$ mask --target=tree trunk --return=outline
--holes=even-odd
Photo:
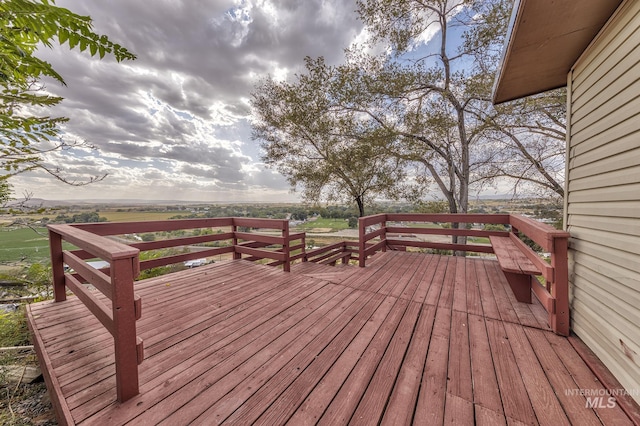
[[[359,213],[359,217],[365,217],[364,204],[362,197],[361,196],[357,196],[355,199],[356,202],[358,206]]]

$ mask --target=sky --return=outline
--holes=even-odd
[[[20,175],[12,180],[16,198],[27,190],[35,198],[55,200],[108,199],[197,201],[204,202],[293,202],[299,200],[283,177],[261,163],[259,142],[251,140],[249,99],[255,84],[265,77],[290,78],[303,69],[304,56],[324,56],[329,65],[343,62],[345,48],[365,37],[363,26],[357,17],[355,0],[162,0],[144,1],[118,0],[58,0],[55,4],[92,17],[95,31],[124,46],[137,55],[137,60],[118,63],[111,57],[93,58],[86,52],[70,51],[66,46],[39,50],[38,55],[49,62],[66,81],[66,87],[48,80],[46,90],[66,99],[49,114],[71,118],[63,128],[66,140],[85,140],[98,149],[75,149],[54,154],[50,161],[62,165],[68,178],[109,174],[103,181],[80,187],[70,187],[41,172]]]

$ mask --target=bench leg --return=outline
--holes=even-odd
[[[527,303],[532,303],[531,298],[531,282],[532,276],[527,274],[518,274],[510,272],[503,271],[512,290],[518,302]]]

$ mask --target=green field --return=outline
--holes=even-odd
[[[99,211],[99,215],[106,218],[110,222],[121,222],[144,221],[163,220],[167,220],[178,215],[188,215],[189,213],[184,211],[162,212],[125,211]]]
[[[9,230],[0,227],[0,264],[23,262],[31,264],[49,260],[49,244],[46,228],[37,229],[39,233],[29,228],[21,228]],[[70,245],[65,245],[65,249],[73,247]]]
[[[314,232],[333,232],[341,230],[348,229],[348,223],[347,219],[340,219],[318,218],[318,219],[311,221],[306,222],[294,228],[299,231]]]

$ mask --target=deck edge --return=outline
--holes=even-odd
[[[31,311],[31,305],[26,304],[26,308],[27,322],[36,352],[40,363],[43,376],[53,406],[57,421],[61,425],[75,425],[74,421],[65,399],[61,392],[61,388],[55,376],[52,372],[53,368],[51,360],[48,356],[48,354],[44,349],[45,346],[35,324],[35,320]]]
[[[625,389],[611,372],[607,368],[592,350],[574,333],[566,338],[588,367],[602,384],[607,389]],[[615,395],[616,400],[618,405],[636,426],[640,426],[640,406],[630,395]]]

